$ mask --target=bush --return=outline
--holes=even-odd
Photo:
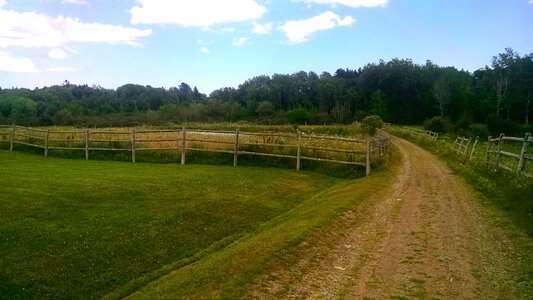
[[[309,122],[309,116],[308,111],[302,108],[298,108],[300,109],[293,110],[287,113],[288,122],[292,124],[296,124],[300,125],[305,124]]]
[[[371,135],[375,134],[376,130],[377,129],[382,127],[383,126],[383,122],[379,116],[375,115],[371,115],[364,118],[362,121],[363,128]]]
[[[425,129],[431,131],[439,133],[451,132],[453,127],[453,126],[450,121],[445,118],[437,116],[425,121],[423,125]]]
[[[471,136],[478,136],[480,139],[485,140],[486,140],[490,133],[489,134],[488,126],[485,124],[475,123],[468,126],[468,130]]]

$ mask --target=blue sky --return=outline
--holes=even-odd
[[[423,64],[428,59],[441,66],[451,66],[472,71],[490,64],[491,57],[510,47],[522,55],[533,52],[533,0],[286,0],[130,0],[0,0],[0,88],[22,87],[31,88],[59,84],[66,80],[76,84],[99,85],[108,88],[115,88],[127,83],[133,83],[168,88],[185,82],[207,94],[221,87],[235,87],[254,76],[303,71],[332,72],[339,68],[357,69],[368,63],[395,58],[411,58],[416,63]]]

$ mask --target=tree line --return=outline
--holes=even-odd
[[[395,59],[370,63],[359,69],[339,69],[333,74],[301,71],[291,74],[260,75],[247,80],[236,88],[226,87],[214,91],[208,96],[184,83],[167,89],[133,84],[127,84],[115,89],[107,89],[99,86],[77,85],[66,82],[49,87],[30,89],[18,88],[0,89],[0,123],[28,125],[127,126],[131,125],[194,122],[245,121],[273,124],[314,124],[347,123],[361,120],[368,115],[378,115],[385,121],[397,124],[421,124],[434,116],[450,125],[446,130],[459,130],[486,124],[488,130],[512,132],[531,129],[530,120],[533,110],[531,103],[533,92],[533,53],[521,56],[509,47],[503,52],[493,57],[489,65],[472,73],[452,67],[441,67],[428,60],[424,65],[415,64],[411,59]]]

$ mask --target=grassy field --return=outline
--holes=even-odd
[[[136,164],[120,162],[71,160],[0,151],[0,298],[95,298],[99,297],[118,298],[138,291],[146,296],[237,296],[260,270],[270,256],[290,248],[317,227],[325,224],[369,195],[379,185],[385,186],[389,179],[384,171],[360,180],[348,180],[307,172],[267,168],[164,164]],[[169,281],[167,274],[177,274],[177,278]]]

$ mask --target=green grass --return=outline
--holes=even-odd
[[[345,181],[317,174],[276,169],[165,164],[138,164],[104,161],[67,160],[33,155],[0,151],[0,298],[96,298],[121,288],[127,291],[144,280],[160,276],[178,267],[192,262],[256,230],[264,224],[299,205],[321,191]]]
[[[354,180],[277,168],[234,167],[226,166],[131,163],[107,161],[68,160],[29,154],[0,151],[0,298],[120,298],[131,294],[136,297],[183,297],[196,298],[217,297],[232,298],[242,296],[255,277],[265,270],[271,257],[285,253],[312,233],[390,182],[392,175],[384,171],[376,172],[370,177]]]

